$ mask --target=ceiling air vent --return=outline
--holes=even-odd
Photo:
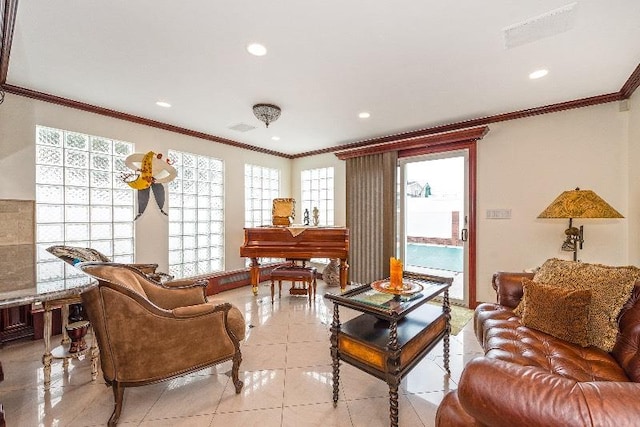
[[[246,132],[254,129],[257,127],[244,123],[239,123],[228,127],[229,129],[240,132]]]
[[[520,23],[509,26],[503,29],[505,48],[508,49],[529,43],[565,32],[573,28],[575,19],[576,7],[579,2],[575,2],[543,14]]]

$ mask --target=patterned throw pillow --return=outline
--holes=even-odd
[[[527,279],[523,279],[524,296],[528,299],[524,308],[522,318],[522,324],[526,326],[543,332],[569,342],[585,347],[589,346],[588,331],[589,306],[591,301],[591,290],[576,290],[539,283]]]
[[[612,351],[615,344],[618,332],[617,317],[622,307],[630,297],[634,284],[640,277],[640,269],[632,266],[617,267],[562,260],[554,258],[546,261],[535,274],[533,281],[540,283],[548,283],[574,290],[591,290],[591,302],[589,310],[588,331],[589,343],[608,352]],[[514,310],[521,318],[528,299],[523,298],[519,306]]]

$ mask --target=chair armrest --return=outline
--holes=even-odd
[[[178,288],[187,288],[191,287],[200,288],[205,288],[209,285],[207,279],[196,279],[198,280],[190,279],[177,279],[161,283],[161,285],[165,287]]]
[[[153,274],[155,273],[158,266],[158,264],[148,263],[134,263],[130,264],[126,264],[141,271],[142,273],[147,274]]]
[[[517,272],[496,272],[492,278],[492,288],[496,291],[497,303],[499,304],[513,309],[518,305],[523,295],[523,290],[522,279],[527,278],[531,279],[534,277],[534,273]]]
[[[635,425],[640,418],[640,407],[637,403],[636,398],[640,392],[640,384],[632,382],[579,382],[535,367],[519,365],[501,360],[481,357],[473,360],[465,367],[459,383],[458,396],[461,404],[467,412],[481,423],[495,427],[509,427],[519,425],[533,427],[556,425],[568,427]]]
[[[177,286],[169,286],[156,283],[156,282],[149,281],[144,284],[145,291],[149,300],[163,309],[172,310],[177,307],[190,306],[206,303],[205,287],[199,285]]]
[[[191,305],[189,306],[177,307],[171,310],[174,316],[178,318],[190,318],[215,312],[216,311],[216,307],[210,304],[206,304]]]

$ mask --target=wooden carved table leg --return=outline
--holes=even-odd
[[[2,404],[0,402],[0,427],[5,427],[6,425],[5,423],[4,412]],[[2,367],[2,363],[0,361],[0,381],[2,381],[4,380],[4,376]]]
[[[399,418],[398,399],[398,392],[400,380],[398,371],[399,357],[399,353],[397,321],[390,321],[389,343],[388,347],[390,352],[390,366],[388,366],[389,371],[387,379],[389,387],[390,420],[391,427],[398,427]]]
[[[53,357],[51,353],[51,344],[52,322],[52,314],[51,307],[45,304],[43,318],[44,316],[44,325],[43,338],[45,347],[45,351],[42,359],[44,367],[44,389],[45,391],[49,390],[51,381],[51,365]]]
[[[339,306],[334,303],[334,309],[332,325],[330,329],[331,333],[331,350],[333,374],[333,406],[336,407],[337,405],[339,394],[339,367],[338,344],[338,333],[340,329],[339,312]]]
[[[444,292],[443,301],[443,307],[446,319],[447,325],[447,329],[444,338],[444,366],[447,373],[449,374],[451,373],[449,363],[450,343],[451,321],[451,311],[449,297],[449,292],[447,288]]]
[[[68,324],[69,308],[68,304],[62,304],[61,309],[62,333],[61,345],[65,346],[69,345],[71,341],[68,335],[67,328]],[[63,368],[67,371],[69,363],[69,358],[63,358]]]
[[[99,351],[97,345],[97,341],[94,333],[91,327],[92,341],[90,348],[91,362],[91,372],[92,380],[94,381],[97,379],[98,373]]]

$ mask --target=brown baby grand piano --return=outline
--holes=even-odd
[[[342,290],[346,289],[348,267],[347,260],[349,249],[349,229],[340,227],[269,227],[245,228],[245,238],[244,243],[240,250],[240,255],[251,259],[251,282],[254,295],[257,295],[257,288],[259,280],[259,258],[267,257],[272,258],[306,259],[317,258],[336,258],[340,260],[340,285]]]

